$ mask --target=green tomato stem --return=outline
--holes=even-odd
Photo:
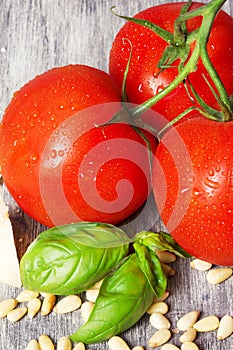
[[[233,114],[229,97],[221,80],[210,60],[207,51],[207,44],[214,19],[222,6],[227,0],[212,0],[207,4],[189,12],[183,11],[177,19],[175,23],[175,28],[174,41],[178,39],[177,45],[183,45],[183,39],[180,38],[182,25],[188,20],[197,16],[202,16],[203,18],[202,23],[198,31],[195,31],[194,35],[188,36],[187,39],[192,42],[194,38],[196,42],[192,54],[188,60],[183,66],[176,78],[163,90],[153,97],[131,111],[131,117],[137,118],[153,106],[177,87],[187,78],[190,73],[195,72],[197,68],[198,60],[201,59],[213,82],[219,94],[222,110],[217,113],[218,117],[213,118],[219,121],[227,121],[233,119]]]

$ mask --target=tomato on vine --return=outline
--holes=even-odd
[[[198,115],[179,122],[166,132],[162,138],[156,151],[156,164],[153,170],[153,189],[156,201],[162,220],[175,240],[190,254],[201,259],[220,265],[233,265],[233,121],[223,122],[212,121],[202,116]]]
[[[192,40],[198,32],[201,22],[201,15],[186,20],[186,26],[183,30],[183,39],[176,33],[175,24],[186,2],[161,4],[144,10],[132,17],[119,16],[129,20],[120,30],[113,41],[109,61],[109,69],[110,75],[116,82],[120,89],[124,76],[125,69],[130,56],[130,64],[126,82],[126,91],[129,102],[141,104],[162,92],[176,79],[180,70],[180,62],[185,62],[196,46]],[[221,10],[215,19],[210,33],[207,48],[208,54],[212,63],[220,77],[229,96],[233,93],[233,18],[225,12]],[[172,120],[189,107],[198,106],[198,102],[194,100],[181,81],[176,87],[164,95],[162,99],[155,103],[152,108],[159,113],[168,121]],[[199,60],[195,71],[190,74],[188,79],[200,97],[210,106],[218,109],[218,104],[203,77],[203,73],[209,80],[209,74],[203,62]],[[204,4],[192,2],[189,11],[196,9]],[[167,50],[167,60],[161,59],[165,50]]]
[[[9,191],[20,207],[34,219],[47,226],[57,225],[80,221],[95,221],[113,223],[117,223],[125,219],[140,207],[146,199],[150,190],[150,181],[149,177],[150,167],[147,145],[144,139],[137,130],[126,124],[103,125],[115,113],[121,108],[120,93],[108,74],[98,69],[77,64],[63,67],[54,68],[34,78],[16,93],[6,110],[0,128],[0,164],[4,181]],[[155,139],[148,134],[151,144],[151,149],[155,148]],[[132,153],[132,148],[137,150],[136,154]]]
[[[145,10],[133,18],[119,16],[129,21],[118,34],[113,45],[110,57],[110,73],[120,85],[122,78],[122,73],[127,61],[128,69],[124,92],[130,100],[142,104],[131,111],[131,119],[138,123],[146,123],[141,114],[151,108],[161,113],[165,118],[164,126],[157,124],[159,128],[158,137],[160,141],[155,153],[155,159],[152,176],[153,190],[159,213],[168,230],[180,246],[195,257],[221,265],[233,265],[232,203],[233,197],[232,177],[233,173],[232,153],[233,125],[232,83],[233,75],[232,37],[233,33],[233,19],[224,12],[218,12],[226,0],[212,0],[204,6],[193,2],[161,5]],[[147,127],[154,129],[153,121],[149,120]],[[123,38],[127,38],[124,48]],[[221,36],[221,46],[218,41]],[[116,66],[116,59],[120,62]],[[186,117],[191,112],[192,116]]]
[[[191,18],[202,16],[202,22],[198,30],[194,50],[188,60],[181,69],[177,81],[184,76],[191,81],[190,88],[196,102],[200,104],[200,108],[193,109],[196,115],[188,118],[182,119],[191,109],[184,110],[158,133],[160,140],[159,146],[156,150],[156,157],[152,177],[154,195],[162,220],[175,240],[189,253],[198,258],[220,265],[233,265],[233,218],[232,214],[233,192],[233,143],[233,113],[232,96],[228,96],[226,89],[215,68],[208,53],[208,39],[212,21],[225,0],[212,0],[206,5],[195,10],[182,14],[176,22],[180,27]],[[212,80],[207,82],[207,93],[211,93],[217,104],[217,108],[207,103],[189,77],[191,71],[192,62],[202,62]]]

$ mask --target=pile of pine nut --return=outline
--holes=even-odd
[[[176,329],[171,329],[171,324],[166,315],[169,311],[169,307],[166,301],[170,294],[167,290],[162,297],[155,299],[148,311],[150,325],[156,330],[148,342],[149,347],[164,350],[198,350],[195,340],[198,333],[216,331],[217,340],[223,340],[229,337],[233,334],[233,319],[231,315],[225,315],[220,319],[214,315],[210,315],[200,319],[201,310],[190,310],[177,321]],[[78,295],[69,295],[58,299],[55,295],[47,293],[40,293],[24,289],[14,298],[7,299],[0,302],[0,318],[6,318],[13,323],[20,320],[26,315],[32,319],[40,312],[44,316],[54,312],[58,314],[65,314],[80,309],[81,316],[84,322],[86,322],[91,312],[98,294],[101,283],[101,281],[86,291],[86,301],[82,301]],[[203,271],[207,271],[206,278],[208,283],[214,284],[218,284],[223,282],[232,276],[233,269],[226,267],[214,267],[208,263],[198,259],[194,259],[189,263],[192,268]],[[47,334],[41,334],[38,339],[32,339],[27,345],[26,350],[55,350],[55,344]],[[169,264],[176,260],[176,256],[172,253],[165,251],[157,253],[161,261],[164,271],[167,276],[173,276],[176,272]],[[108,346],[110,350],[145,350],[141,345],[136,346],[130,349],[126,342],[119,336],[114,336],[108,340]],[[86,350],[84,343],[78,343],[73,347],[72,343],[69,338],[64,336],[57,341],[56,350]],[[181,333],[179,339],[180,347],[170,343],[173,333]]]

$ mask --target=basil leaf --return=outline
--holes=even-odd
[[[96,282],[100,280],[114,268],[128,253],[128,246],[129,238],[123,231],[114,227],[115,226],[96,223],[78,223],[52,228],[40,234],[34,242],[29,246],[20,263],[20,268],[22,283],[25,288],[45,292],[61,295],[80,293],[93,286]]]
[[[190,257],[193,257],[189,254],[181,247],[178,244],[172,237],[170,234],[163,232],[155,233],[157,232],[151,232],[143,231],[139,233],[137,233],[134,237],[134,242],[138,242],[143,245],[145,245],[149,249],[155,252],[157,250],[167,250],[174,253],[175,254],[180,257],[192,258]]]
[[[69,337],[75,342],[82,342],[88,344],[102,342],[107,340],[113,336],[121,333],[137,322],[147,310],[152,303],[154,298],[154,293],[145,275],[142,271],[138,263],[138,260],[135,253],[132,253],[114,272],[114,273],[105,277],[101,286],[97,300],[87,322],[83,325],[73,334]]]
[[[138,261],[138,263],[141,269],[145,275],[155,295],[155,296],[159,297],[165,292],[167,284],[167,279],[162,269],[160,261],[156,254],[151,251],[148,250],[148,248],[136,242],[133,246],[135,250]]]

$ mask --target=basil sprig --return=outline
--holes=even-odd
[[[103,279],[97,299],[88,321],[84,324],[74,333],[69,337],[76,342],[82,342],[87,344],[105,341],[113,336],[123,332],[137,322],[149,308],[155,296],[160,297],[166,289],[167,279],[164,273],[159,259],[155,252],[159,250],[168,250],[181,257],[190,257],[173,239],[169,234],[162,232],[139,232],[131,239],[120,229],[108,224],[83,222],[53,228],[41,233],[33,243],[29,246],[20,263],[21,279],[25,288],[59,295],[74,294],[80,293],[90,288],[98,281]],[[129,254],[129,244],[133,245]]]

